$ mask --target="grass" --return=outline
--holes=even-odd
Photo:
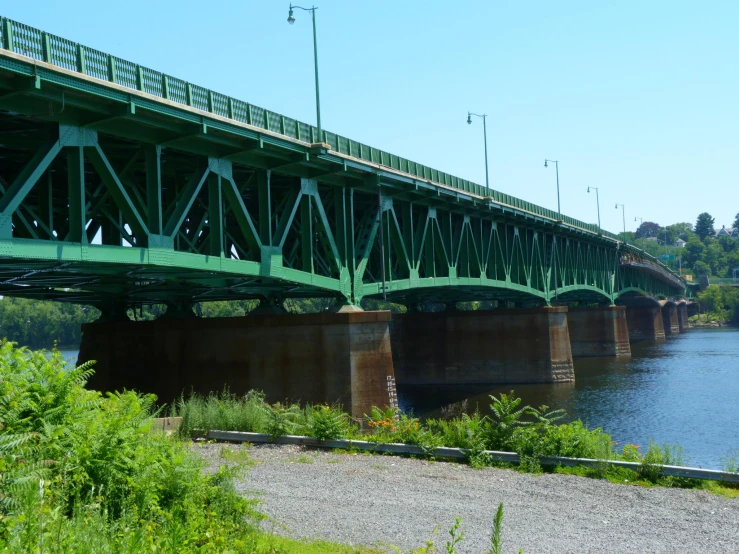
[[[308,456],[304,454],[298,457],[298,458],[290,460],[289,461],[297,463],[306,464],[312,464],[315,462],[315,458],[312,456]]]
[[[273,535],[262,539],[261,551],[257,550],[257,554],[364,554],[384,554],[385,550],[379,550],[368,547],[356,547],[325,541],[300,541],[275,535]]]

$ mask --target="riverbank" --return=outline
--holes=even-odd
[[[710,314],[699,314],[689,318],[690,327],[697,328],[706,328],[731,327],[736,327],[729,319],[720,317]]]
[[[504,552],[516,552],[518,548],[530,553],[592,552],[607,553],[658,552],[733,552],[739,540],[739,498],[725,498],[702,491],[631,486],[561,474],[529,475],[506,469],[487,468],[478,470],[459,464],[392,457],[313,451],[294,446],[247,446],[204,444],[194,447],[213,469],[223,464],[222,451],[247,452],[253,464],[237,487],[239,493],[261,497],[260,509],[273,519],[262,527],[279,534],[304,539],[320,539],[385,548],[394,545],[406,551],[432,538],[442,548],[455,517],[461,517],[466,536],[459,549],[459,554],[483,552],[489,545],[491,522],[498,503],[503,502],[506,510],[503,526]],[[438,526],[442,529],[438,536],[433,533]]]

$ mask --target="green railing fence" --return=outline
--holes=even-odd
[[[554,220],[560,220],[567,225],[618,240],[618,236],[598,228],[596,224],[589,224],[531,203],[369,146],[325,130],[320,138],[316,127],[122,59],[0,16],[0,45],[3,49],[92,77],[120,85],[174,102],[308,143],[324,142],[337,152],[482,197],[487,197],[498,203]],[[678,275],[647,253],[632,247],[636,251],[669,273]]]

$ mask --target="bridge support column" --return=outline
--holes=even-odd
[[[622,306],[600,306],[598,307],[576,308],[569,308],[567,316],[571,348],[573,357],[592,357],[631,356],[626,314],[626,308]]]
[[[665,335],[676,335],[680,333],[679,319],[678,312],[678,308],[676,304],[672,302],[667,302],[661,307],[664,327]]]
[[[677,305],[677,312],[678,320],[679,332],[682,333],[690,326],[688,319],[688,311],[686,302],[682,302]]]
[[[651,305],[627,306],[626,315],[629,338],[631,342],[662,340],[665,338],[664,326],[661,307],[655,302]]]
[[[394,314],[391,326],[393,358],[398,384],[473,384],[546,383],[574,381],[574,370],[569,338],[566,307],[545,307],[530,309]]]
[[[155,393],[161,402],[170,402],[183,393],[195,392],[205,394],[228,387],[232,393],[241,395],[252,389],[263,390],[269,402],[288,400],[315,403],[339,403],[355,417],[361,417],[374,406],[385,407],[394,403],[394,377],[389,330],[390,312],[352,312],[302,315],[254,315],[230,318],[162,320],[144,322],[122,321],[98,322],[83,325],[83,338],[78,361],[97,360],[90,387],[101,390],[135,389]]]

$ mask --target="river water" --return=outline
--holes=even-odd
[[[544,405],[567,410],[568,420],[581,419],[588,427],[601,427],[621,444],[632,443],[646,449],[650,439],[658,443],[683,446],[685,464],[720,469],[723,459],[733,451],[739,452],[739,328],[690,329],[685,333],[657,343],[639,343],[632,345],[631,359],[591,358],[575,360],[576,383],[548,385],[512,385],[493,387],[430,387],[398,387],[399,399],[402,408],[423,416],[437,416],[441,406],[467,399],[469,410],[474,410],[476,406],[485,413],[489,404],[488,395],[513,390],[527,404],[537,406]],[[77,350],[64,350],[65,357],[76,360]]]
[[[478,406],[483,413],[489,408],[488,395],[513,390],[526,404],[566,409],[569,420],[580,419],[589,427],[601,427],[621,444],[633,443],[645,450],[650,439],[659,444],[679,445],[683,447],[684,464],[712,468],[722,468],[722,460],[733,451],[739,452],[739,328],[693,329],[662,342],[633,344],[631,359],[591,358],[575,360],[576,383],[551,385],[522,385],[495,387],[398,387],[400,406],[421,415],[437,415],[439,406],[467,399],[469,412]]]

